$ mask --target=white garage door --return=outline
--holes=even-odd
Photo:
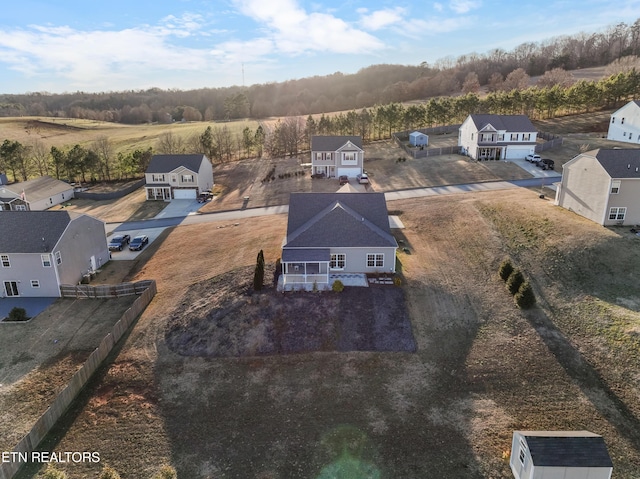
[[[362,173],[361,172],[359,168],[340,168],[339,166],[338,171],[338,176],[346,175],[350,178],[355,178],[358,174]]]
[[[196,199],[196,190],[194,189],[176,189],[173,191],[174,195],[174,199]]]
[[[509,145],[507,148],[506,159],[524,159],[528,154],[533,153],[534,147],[532,146],[513,146]]]

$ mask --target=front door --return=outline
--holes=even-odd
[[[18,288],[17,283],[16,281],[4,281],[4,285],[5,291],[7,297],[18,296],[19,296]]]

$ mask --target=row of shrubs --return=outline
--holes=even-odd
[[[530,284],[525,278],[523,274],[519,269],[515,268],[509,259],[505,259],[501,264],[499,268],[499,276],[505,281],[507,289],[514,296],[514,300],[517,306],[522,309],[527,309],[532,307],[536,301],[535,295]]]
[[[279,174],[278,177],[279,179],[295,177],[301,176],[305,176],[306,171],[302,170],[300,170],[292,173],[290,172]]]

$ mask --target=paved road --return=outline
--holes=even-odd
[[[180,225],[187,225],[218,221],[232,221],[252,217],[288,213],[288,205],[273,206],[207,213],[191,213],[185,216],[158,218],[122,223],[107,223],[107,232],[139,230],[154,228],[163,228]],[[530,179],[507,181],[497,181],[423,188],[410,189],[385,193],[386,200],[391,201],[410,198],[462,193],[508,189],[519,187],[537,187],[548,186],[560,180],[561,175]]]

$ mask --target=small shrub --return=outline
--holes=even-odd
[[[29,319],[29,317],[28,317],[25,309],[20,307],[13,307],[9,313],[8,318],[9,321],[25,321]]]
[[[402,285],[402,281],[400,277],[396,276],[395,276],[393,280],[394,285],[396,286],[400,286]]]
[[[523,309],[527,309],[532,308],[536,301],[535,295],[531,286],[529,282],[525,280],[520,286],[517,292],[514,296],[514,300],[519,308]]]
[[[499,274],[500,276],[503,281],[507,281],[507,280],[511,274],[513,272],[514,268],[509,259],[505,259],[500,265],[499,270]]]
[[[517,269],[515,269],[508,278],[506,282],[507,288],[512,295],[515,295],[520,287],[524,281],[524,277],[521,271]]]
[[[319,291],[317,281],[314,281],[313,284],[312,288],[312,292],[314,292],[314,293]]]
[[[344,289],[344,284],[339,280],[337,280],[333,282],[332,289],[335,292],[342,292]]]
[[[120,476],[116,470],[106,465],[103,468],[99,477],[99,479],[121,479]]]
[[[167,465],[163,465],[158,473],[153,476],[153,479],[177,479],[177,473],[175,469],[171,466]]]

